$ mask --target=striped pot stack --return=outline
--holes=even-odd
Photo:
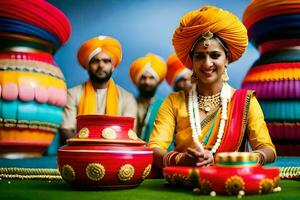
[[[248,72],[243,81],[242,87],[246,89],[254,89],[262,107],[273,142],[275,144],[278,155],[300,155],[300,4],[299,0],[252,0],[246,9],[243,16],[243,21],[248,30],[249,40],[260,51],[260,56]]]
[[[22,156],[37,156],[42,154],[48,147],[61,123],[62,119],[63,108],[66,102],[66,85],[63,74],[53,59],[53,55],[56,50],[66,43],[71,33],[71,26],[66,16],[59,10],[48,2],[41,0],[0,0],[0,157],[8,157],[9,155]]]

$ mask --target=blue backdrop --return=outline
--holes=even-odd
[[[174,30],[178,26],[180,18],[187,12],[209,4],[231,11],[241,19],[244,11],[250,0],[151,0],[89,0],[85,1],[79,0],[50,0],[49,2],[62,10],[69,19],[72,27],[72,34],[67,44],[59,50],[55,55],[55,59],[62,70],[66,79],[68,88],[72,87],[88,79],[88,73],[78,64],[77,57],[77,50],[84,41],[98,35],[108,35],[116,38],[121,42],[123,50],[123,60],[113,75],[114,81],[137,96],[137,91],[130,79],[128,71],[131,63],[136,59],[150,52],[160,55],[165,59],[173,52],[173,48],[171,40]],[[258,57],[258,51],[250,44],[248,49],[241,59],[230,65],[229,70],[230,84],[234,87],[239,88],[244,77],[251,65]],[[172,90],[165,81],[158,88],[158,95],[165,97]]]

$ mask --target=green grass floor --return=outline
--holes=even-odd
[[[14,180],[2,179],[0,182],[0,200],[12,199],[17,200],[21,199],[24,200],[30,199],[51,200],[127,200],[194,200],[204,200],[235,199],[238,197],[234,196],[222,196],[218,195],[215,197],[204,195],[194,194],[191,189],[187,189],[175,188],[167,185],[163,179],[150,179],[146,180],[140,185],[134,188],[118,190],[80,190],[73,188],[61,180],[55,181],[29,180]],[[267,200],[300,200],[300,181],[294,180],[281,180],[280,185],[282,188],[281,192],[262,195],[251,195],[245,196],[241,199],[253,199],[258,200],[262,199]]]

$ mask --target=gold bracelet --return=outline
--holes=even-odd
[[[179,163],[184,154],[185,153],[178,153],[175,157],[175,165],[177,166]]]
[[[258,161],[259,164],[264,165],[265,164],[266,156],[264,152],[259,150],[256,150],[252,152],[255,153],[257,155]]]

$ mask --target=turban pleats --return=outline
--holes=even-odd
[[[131,64],[129,73],[132,81],[135,84],[137,84],[143,72],[147,71],[151,73],[154,77],[158,79],[159,82],[162,82],[165,77],[167,72],[167,68],[165,63],[163,59],[159,56],[151,53],[149,53],[144,57],[142,57],[137,59]]]
[[[173,54],[169,56],[167,60],[167,71],[166,80],[170,86],[174,87],[175,80],[178,80],[178,77],[183,75],[187,73],[191,73],[191,71],[185,67],[175,54]]]
[[[117,67],[121,61],[122,59],[122,53],[121,44],[115,39],[111,37],[105,36],[98,36],[84,42],[79,49],[77,56],[80,64],[82,66],[86,69],[88,65],[93,56],[94,56],[101,51],[103,51],[110,56],[114,63],[114,66]]]
[[[230,12],[211,6],[205,6],[201,8],[190,12],[185,15],[181,19],[179,27],[175,31],[173,38],[173,44],[177,55],[184,65],[190,68],[192,67],[192,62],[189,55],[191,48],[197,39],[202,36],[202,34],[208,31],[216,35],[223,40],[226,44],[229,50],[228,58],[230,63],[240,58],[244,52],[248,44],[247,30],[240,20],[236,16]]]

